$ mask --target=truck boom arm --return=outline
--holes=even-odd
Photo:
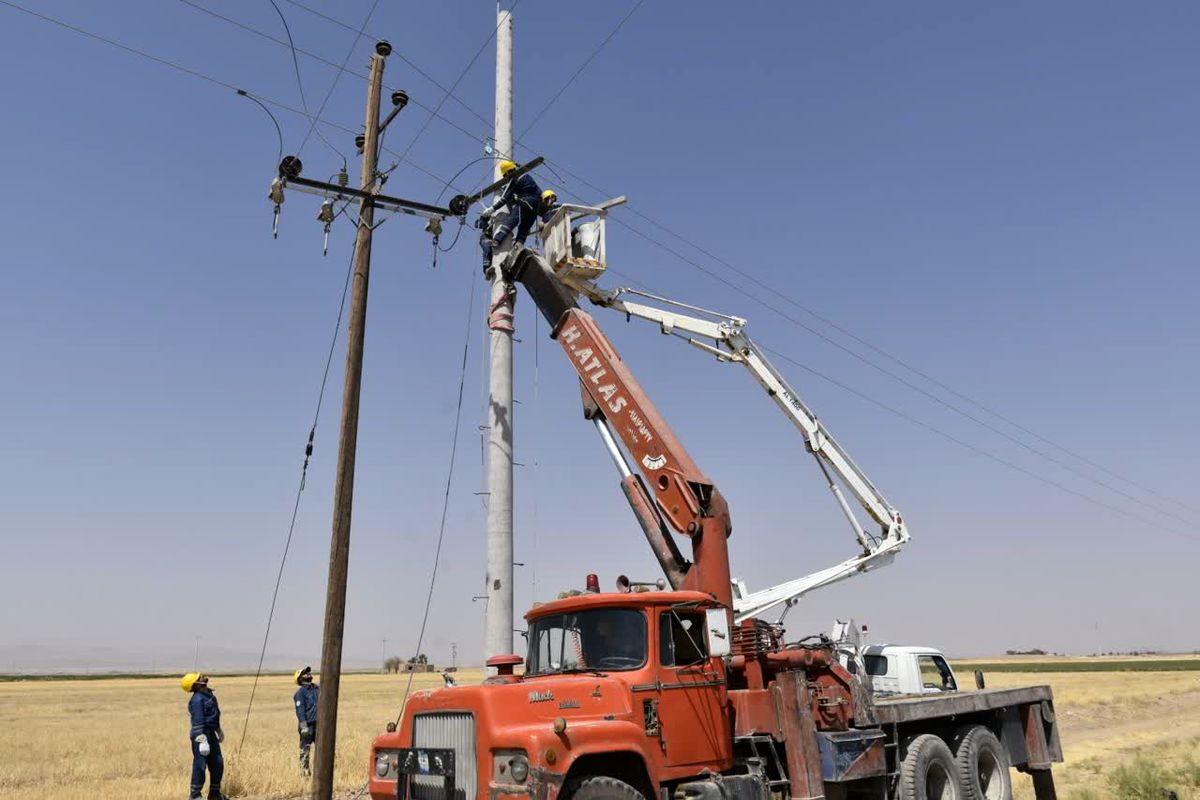
[[[570,281],[570,287],[589,298],[594,304],[658,324],[663,333],[678,336],[723,362],[742,364],[800,432],[862,549],[860,553],[832,567],[756,592],[749,592],[742,581],[735,582],[734,601],[736,621],[759,616],[780,605],[790,607],[802,594],[890,562],[910,537],[899,511],[893,507],[826,429],[762,351],[744,331],[747,321],[629,288],[602,290],[590,281]],[[867,533],[844,495],[843,486],[879,527],[878,534]],[[651,301],[647,303],[627,298],[638,298]]]
[[[733,585],[730,578],[727,539],[733,527],[725,499],[688,453],[591,315],[577,307],[572,292],[566,291],[542,259],[530,250],[521,250],[513,265],[512,276],[526,287],[578,375],[583,393],[585,417],[592,421],[622,477],[623,490],[651,546],[673,588],[703,591],[733,609]],[[677,548],[669,530],[691,538],[693,560],[689,563]]]

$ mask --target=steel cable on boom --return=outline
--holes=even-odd
[[[475,275],[468,269],[469,292],[466,322],[455,415],[446,482],[438,534],[427,596],[415,650],[415,655],[420,653],[425,635],[439,568],[455,466],[458,441],[461,424],[465,384],[472,324],[474,313]],[[410,671],[396,722],[399,723],[412,686],[415,671]]]
[[[245,740],[257,687],[261,674],[280,587],[295,528],[301,496],[305,488],[308,465],[312,454],[316,428],[318,423],[333,357],[339,335],[352,275],[356,248],[352,245],[337,316],[324,367],[317,400],[305,450],[305,456],[283,551],[275,583],[262,645],[237,751],[239,757]]]

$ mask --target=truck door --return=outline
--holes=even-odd
[[[666,764],[672,766],[723,763],[729,759],[731,736],[730,722],[727,711],[727,691],[723,664],[709,656],[704,610],[672,610],[660,612],[658,623],[659,717]]]

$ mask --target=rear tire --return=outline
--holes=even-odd
[[[907,752],[900,769],[899,796],[902,800],[963,800],[954,757],[946,743],[939,737],[933,734],[923,734],[913,739],[908,745]]]
[[[957,744],[955,761],[958,778],[963,791],[963,800],[1012,800],[1012,782],[1009,758],[1005,749],[995,735],[987,727],[976,725],[962,729],[956,737]]]
[[[572,779],[564,788],[562,795],[568,800],[646,800],[645,796],[631,785],[618,779],[604,776],[594,776]]]

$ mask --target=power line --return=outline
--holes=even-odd
[[[316,122],[321,125],[353,135],[358,132],[354,129],[316,116],[283,102],[259,93],[240,88],[234,84],[94,32],[57,18],[34,11],[9,0],[0,0],[0,4],[70,31],[196,78],[274,107]],[[445,179],[416,162],[405,158],[404,163],[440,184],[447,183]],[[399,153],[384,146],[383,151],[399,158]],[[453,186],[461,192],[461,187]]]
[[[440,101],[422,126],[403,151],[402,158],[408,154],[424,133],[432,119],[436,117],[447,100],[469,72],[481,55],[497,34],[501,23],[498,23],[448,89],[446,89]],[[520,4],[520,0],[515,0],[508,11],[510,16]]]
[[[275,0],[268,0],[278,15],[286,33],[288,47],[289,47],[299,94],[302,106],[307,114],[309,111],[298,61],[297,53],[293,38],[286,18]],[[337,155],[341,158],[344,166],[346,162],[345,155],[328,141],[320,131],[316,131],[319,138]],[[311,123],[309,131],[310,135],[316,128],[315,123]],[[189,5],[196,5],[186,0],[180,0]],[[302,144],[300,150],[304,149]]]
[[[1090,503],[1151,526],[1155,529],[1167,531],[1189,540],[1200,541],[1200,536],[1162,525],[1137,513],[1104,502],[1037,473],[1023,466],[988,451],[938,428],[829,376],[775,349],[763,346],[764,350],[781,359],[822,379],[907,421],[986,458]]]
[[[472,114],[484,124],[490,128],[493,122],[483,116],[472,107],[450,92],[450,90],[418,65],[402,53],[393,48],[393,55],[403,61],[419,75],[424,78],[437,88],[445,93],[461,107]],[[366,32],[357,30],[351,25],[321,12],[297,0],[284,0],[290,4],[310,14],[351,32],[364,33]],[[374,38],[384,38],[373,34]]]
[[[888,375],[941,404],[992,430],[1039,455],[1105,488],[1111,489],[1167,516],[1179,517],[1115,489],[1108,484],[1062,464],[1060,460],[1054,459],[1005,432],[1001,432],[970,414],[904,379],[824,334],[801,322],[794,317],[749,293],[670,247],[625,222],[614,218],[618,223],[660,248],[763,306],[801,328]],[[951,388],[860,338],[813,311],[801,306],[790,298],[712,254],[634,208],[629,210],[683,242],[727,266],[758,285],[778,294],[811,315],[891,359],[906,368],[970,402],[974,403],[989,413],[1068,454],[1110,475],[1150,493],[1173,502],[1186,508],[1191,508],[1180,501],[1161,494],[1092,461],[1020,425]],[[170,61],[137,49],[54,18],[30,10],[8,0],[0,0],[2,4],[73,31],[223,87],[240,91],[233,85]],[[258,99],[284,109],[349,133],[355,132],[346,127],[315,118],[311,115],[260,95],[253,95]],[[553,172],[556,166],[579,182],[600,193],[604,193],[602,189],[560,163],[547,161],[547,165]],[[404,161],[433,179],[443,181],[437,175],[404,157]],[[255,32],[281,44],[287,44],[259,32]],[[474,135],[459,127],[460,131],[474,139]],[[228,20],[240,27],[246,27],[235,21]],[[397,155],[394,151],[386,149],[390,153]],[[222,16],[202,9],[216,16]],[[323,61],[319,56],[311,56]]]
[[[248,704],[238,750],[239,755],[244,745],[258,682],[261,674],[283,574],[293,537],[301,496],[306,484],[307,471],[312,454],[316,428],[318,424],[334,352],[339,335],[354,266],[354,251],[352,247],[348,264],[337,315],[324,367],[312,423],[308,435],[303,464],[284,547],[275,583],[262,645]]]
[[[320,117],[332,96],[341,77],[345,71],[348,63],[364,33],[365,28],[377,9],[380,0],[374,0],[362,25],[357,32],[337,72],[316,113],[316,117]],[[315,131],[320,135],[316,128],[315,119],[310,125],[308,130],[297,151],[297,155],[299,156],[308,140]]]
[[[912,415],[887,404],[873,396],[822,372],[776,349],[759,343],[760,347],[777,358],[803,370],[849,393],[968,450],[1061,491],[1092,504],[1146,524],[1157,530],[1167,531],[1183,538],[1200,541],[1200,536],[1169,527],[1129,510],[1099,500],[1010,460],[943,430]],[[624,278],[632,285],[655,294],[663,294],[646,286],[628,276],[609,268],[609,272]]]
[[[624,25],[643,4],[646,0],[638,0],[593,51],[579,66],[571,76],[545,104],[537,113],[518,138],[524,138],[542,117],[567,90],[607,44],[611,41]]]
[[[445,489],[438,536],[431,573],[429,587],[416,647],[416,655],[420,654],[427,625],[440,562],[454,472],[461,421],[472,323],[474,316],[474,300],[476,279],[473,271],[467,269],[469,288],[468,304],[456,408]],[[397,720],[398,724],[411,689],[415,671],[410,671]]]
[[[208,8],[191,0],[178,0],[182,3],[199,11],[282,47],[294,48],[296,53],[326,66],[352,75],[364,81],[368,79],[367,74],[348,69],[344,66],[303,48],[291,45],[286,41],[231,17]],[[457,130],[474,141],[478,141],[481,137],[449,119],[438,114],[433,114],[443,123]],[[409,102],[414,106],[433,113],[434,110],[417,99],[410,96]],[[383,84],[389,90],[394,90],[396,87]],[[313,117],[306,112],[306,116]]]
[[[1097,478],[1060,459],[1028,443],[933,393],[807,324],[775,305],[762,299],[676,250],[615,217],[613,221],[651,243],[670,253],[699,271],[741,295],[755,302],[796,326],[914,391],[993,433],[1046,460],[1090,482],[1160,514],[1190,524],[1190,519],[1143,500],[1107,482]]]
[[[237,94],[250,100],[260,107],[268,116],[272,122],[277,133],[278,145],[278,151],[276,163],[281,162],[283,157],[283,139],[280,125],[277,119],[267,106],[260,100],[244,90],[238,89]]]

